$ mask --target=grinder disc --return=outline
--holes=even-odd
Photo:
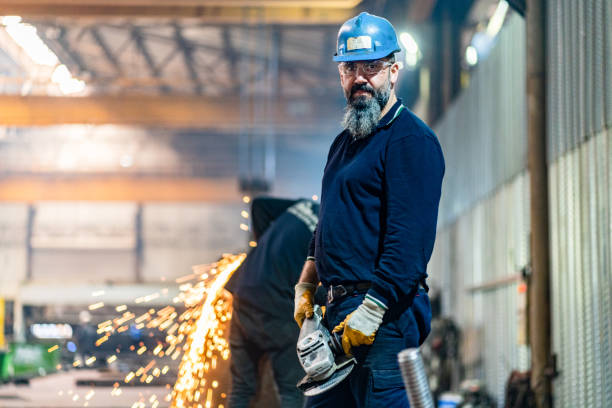
[[[355,365],[356,361],[354,358],[339,358],[336,365],[336,369],[332,375],[325,379],[317,381],[309,380],[308,376],[304,377],[296,386],[303,392],[305,396],[314,396],[323,393],[339,384],[341,382],[350,374]]]

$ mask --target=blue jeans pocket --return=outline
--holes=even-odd
[[[408,408],[409,404],[402,377],[399,369],[390,370],[384,369],[371,369],[371,386],[369,394],[366,399],[366,406],[369,408]]]
[[[374,391],[387,389],[392,388],[404,387],[403,378],[402,380],[401,372],[397,369],[371,369],[372,381],[372,387]]]

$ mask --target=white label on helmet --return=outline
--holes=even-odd
[[[372,48],[372,40],[370,36],[359,36],[357,37],[349,37],[347,40],[347,51],[362,49],[368,49]]]

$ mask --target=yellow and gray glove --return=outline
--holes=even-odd
[[[295,287],[294,312],[294,318],[301,329],[305,317],[310,319],[313,315],[314,299],[314,294],[316,290],[316,284],[305,282],[299,282]]]
[[[345,354],[350,355],[352,347],[364,345],[371,345],[374,341],[376,333],[383,319],[384,314],[388,308],[385,305],[367,294],[362,303],[356,310],[351,313],[339,324],[333,329],[333,333],[342,332],[342,346]]]

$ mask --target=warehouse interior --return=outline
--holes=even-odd
[[[0,357],[0,407],[224,407],[229,392],[228,341],[217,335],[206,362],[205,384],[182,403],[176,402],[188,383],[183,377],[184,345],[204,309],[222,334],[231,318],[231,295],[225,292],[208,293],[221,276],[230,275],[250,249],[256,247],[249,210],[252,199],[262,196],[319,200],[323,172],[330,144],[339,132],[345,103],[333,57],[339,25],[363,11],[387,18],[397,28],[402,48],[398,97],[435,131],[447,161],[434,250],[427,272],[434,314],[431,336],[423,347],[432,395],[452,406],[504,407],[508,402],[509,377],[530,371],[539,406],[606,407],[612,399],[612,104],[612,0],[483,0],[0,0]],[[259,397],[258,407],[281,406],[271,393]],[[267,388],[272,380],[264,373]]]

